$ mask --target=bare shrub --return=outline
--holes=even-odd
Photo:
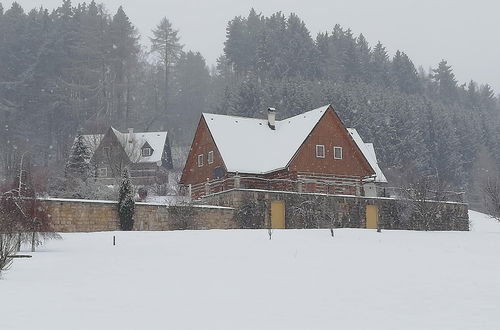
[[[483,184],[483,196],[485,205],[488,212],[491,216],[500,221],[500,178],[490,178]]]

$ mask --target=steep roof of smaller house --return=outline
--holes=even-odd
[[[371,166],[375,172],[376,176],[374,181],[380,183],[387,183],[387,179],[380,168],[377,160],[373,143],[364,143],[361,137],[355,128],[347,128],[349,133],[356,143]]]
[[[163,152],[166,142],[167,136],[167,132],[134,132],[130,144],[129,141],[130,133],[122,133],[112,127],[110,128],[121,144],[130,160],[134,163],[156,163],[161,161]],[[93,135],[83,135],[84,140],[90,152],[90,159],[93,155],[98,148],[105,134],[95,134]],[[142,156],[141,148],[147,143],[153,150],[152,155],[147,157]]]
[[[130,133],[122,133],[112,127],[114,133],[118,139],[132,162],[137,163],[149,163],[162,161],[161,160],[167,136],[167,132],[136,132],[132,133],[132,139],[130,139]],[[153,150],[152,156],[143,157],[141,152],[142,148],[147,142]]]

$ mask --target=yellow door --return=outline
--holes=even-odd
[[[376,205],[367,205],[366,208],[366,228],[369,229],[377,229],[378,225],[378,206]]]
[[[274,229],[285,229],[285,205],[283,201],[272,201],[271,204],[271,227]]]

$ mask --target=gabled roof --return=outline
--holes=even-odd
[[[268,125],[267,119],[260,119],[203,113],[202,115],[206,122],[226,166],[227,171],[234,172],[257,174],[262,174],[285,168],[301,145],[329,107],[329,105],[280,121],[276,121],[276,130],[271,130]]]
[[[132,162],[135,163],[148,163],[161,161],[162,156],[167,137],[167,132],[134,132],[132,135],[132,139],[130,139],[130,133],[122,133],[112,127],[114,133]],[[154,150],[151,156],[146,157],[142,156],[141,148],[143,147],[145,143],[148,143],[150,147]]]
[[[326,105],[321,107],[277,122],[275,131],[269,128],[267,119],[258,119],[206,113],[202,114],[217,147],[226,166],[227,171],[254,174],[264,174],[286,168],[296,153],[319,121],[331,105]],[[376,174],[375,182],[387,182],[378,165],[372,144],[365,144],[355,129],[347,129],[351,136]]]
[[[131,162],[136,163],[156,163],[161,161],[164,148],[167,141],[167,132],[134,132],[131,139],[129,139],[130,135],[129,133],[122,133],[112,127],[111,126],[111,131],[116,137],[125,151]],[[93,155],[98,148],[105,134],[96,134],[94,135],[83,135],[84,140],[90,151],[90,159]],[[142,156],[141,148],[147,143],[153,150],[152,155],[147,157]]]

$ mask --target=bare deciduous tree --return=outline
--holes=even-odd
[[[485,183],[483,187],[483,195],[486,208],[490,215],[496,219],[500,221],[500,178],[489,178]]]

